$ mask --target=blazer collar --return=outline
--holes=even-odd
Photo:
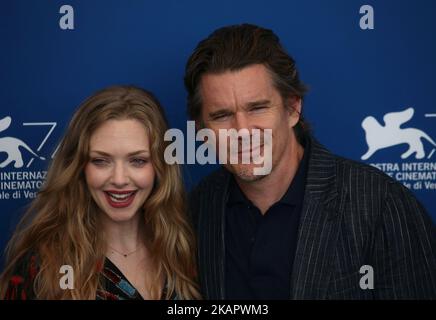
[[[337,158],[311,137],[311,152],[307,177],[306,188],[299,226],[297,247],[293,266],[291,284],[291,299],[325,299],[327,292],[336,244],[340,229],[340,223],[347,193],[345,187],[338,191],[337,174]]]

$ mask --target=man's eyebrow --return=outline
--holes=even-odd
[[[130,153],[129,152],[127,156],[133,156],[144,153],[148,155],[149,155],[149,151],[147,150],[137,150],[139,151],[135,151]],[[111,157],[111,154],[108,153],[103,151],[97,150],[92,150],[89,152],[94,153],[104,156]]]
[[[268,105],[272,102],[268,99],[262,99],[264,100],[260,100],[247,103],[247,107],[251,107]]]
[[[232,109],[228,108],[223,108],[216,111],[209,113],[209,117],[212,118],[223,115],[227,115],[232,113],[234,112]],[[268,99],[263,99],[261,100],[253,101],[246,104],[246,107],[249,108],[259,106],[265,106],[270,104],[272,102]]]
[[[227,115],[232,113],[234,111],[229,108],[223,108],[216,111],[210,113],[207,115],[211,118],[214,118],[218,116]]]

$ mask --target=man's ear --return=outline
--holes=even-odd
[[[198,131],[204,128],[204,123],[201,117],[201,115],[199,118],[195,120],[195,127],[196,131]]]
[[[302,107],[302,100],[301,98],[297,96],[292,96],[294,97],[287,98],[285,102],[285,106],[287,111],[289,115],[289,124],[291,128],[295,126],[298,122],[300,118]]]
[[[202,129],[206,128],[204,122],[201,117],[201,116],[196,120],[195,121],[195,125],[196,133]],[[207,143],[209,141],[209,137],[206,135],[204,138],[204,142]]]

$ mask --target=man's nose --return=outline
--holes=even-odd
[[[128,178],[128,174],[126,169],[122,163],[116,163],[114,167],[114,168],[111,181],[114,186],[118,187],[122,187],[128,184],[129,180]]]
[[[249,125],[249,120],[245,112],[241,111],[237,111],[234,118],[235,119],[234,128],[239,131],[241,129],[250,129]]]

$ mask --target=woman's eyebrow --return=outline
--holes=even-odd
[[[128,153],[128,156],[132,156],[144,153],[148,155],[149,153],[149,151],[144,149],[145,150],[140,150]],[[112,155],[106,152],[98,150],[91,150],[90,154],[91,153],[95,153],[104,156],[108,156],[108,157],[112,156]]]

